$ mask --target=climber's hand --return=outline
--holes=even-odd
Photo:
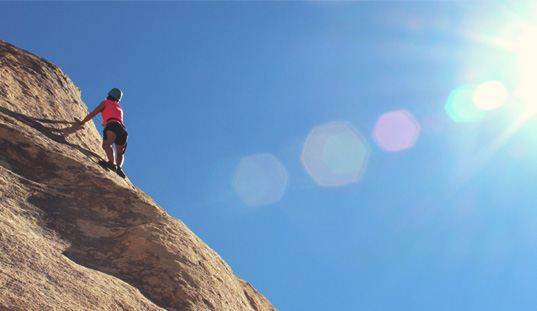
[[[76,124],[80,126],[82,128],[84,127],[84,123],[80,120],[76,118],[75,119],[74,125],[75,124]]]

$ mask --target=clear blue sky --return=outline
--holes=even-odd
[[[169,213],[179,219],[223,257],[237,275],[251,283],[281,311],[414,310],[535,310],[537,306],[537,120],[531,107],[537,97],[528,92],[537,81],[536,8],[528,1],[458,1],[280,2],[204,1],[188,2],[0,2],[0,38],[47,59],[58,65],[82,89],[82,98],[91,111],[113,86],[124,90],[122,104],[130,137],[124,170],[131,180]]]

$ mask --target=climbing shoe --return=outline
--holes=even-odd
[[[126,176],[122,170],[121,167],[117,166],[116,172],[121,178],[125,178]]]
[[[104,161],[99,159],[98,164],[105,168],[110,170],[116,172],[116,165],[110,162]]]

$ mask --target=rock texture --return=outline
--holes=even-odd
[[[271,310],[277,310],[248,283],[237,277],[223,260],[180,221],[171,217],[151,199],[129,181],[105,170],[96,164],[97,159],[105,157],[101,147],[101,137],[91,121],[86,127],[71,133],[69,121],[83,118],[88,110],[80,98],[80,91],[58,67],[48,61],[0,40],[0,310]]]

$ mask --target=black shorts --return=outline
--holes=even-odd
[[[103,137],[105,141],[107,138],[107,131],[111,131],[115,133],[116,134],[116,138],[114,142],[116,144],[122,146],[126,145],[128,136],[127,130],[126,130],[125,126],[117,122],[109,122],[106,126],[103,131]]]

